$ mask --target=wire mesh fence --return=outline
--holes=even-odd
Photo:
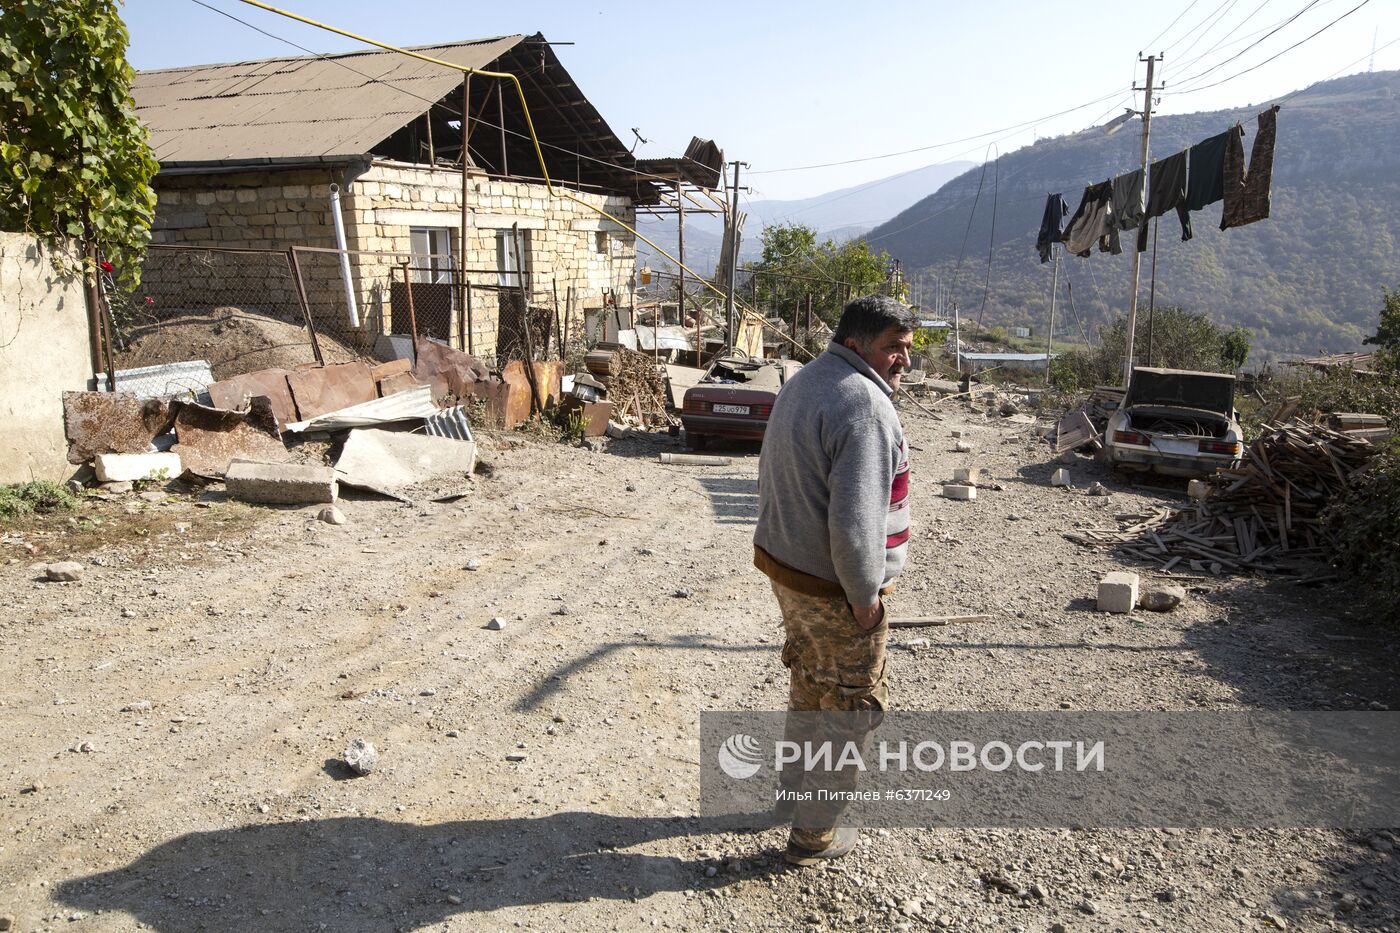
[[[289,252],[282,250],[244,250],[153,246],[149,247],[143,266],[140,286],[130,293],[103,288],[111,314],[116,365],[121,370],[199,359],[208,361],[219,378],[236,369],[240,371],[315,362],[317,358],[301,302]]]
[[[141,284],[135,292],[108,294],[120,369],[204,359],[210,362],[216,378],[263,368],[288,368],[307,363],[412,357],[414,336],[434,339],[474,355],[496,369],[513,360],[581,358],[588,341],[586,322],[617,302],[616,295],[492,269],[460,269],[445,256],[296,247],[286,250],[237,250],[199,247],[151,246],[144,263]]]

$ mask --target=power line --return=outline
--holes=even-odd
[[[1179,83],[1189,86],[1205,76],[1213,72],[1246,54],[1267,40],[1318,4],[1319,0],[1311,0],[1305,6],[1272,29],[1264,36],[1228,58],[1192,76],[1182,79]]]
[[[1166,28],[1161,31],[1148,42],[1144,46],[1145,49],[1150,49],[1155,43],[1169,32],[1196,4],[1200,0],[1193,0],[1182,12],[1178,14]]]
[[[1306,43],[1368,4],[1372,0],[1362,0],[1362,2],[1308,36],[1259,63],[1218,81],[1180,91],[1163,93],[1187,94],[1216,87],[1235,79],[1266,65],[1292,50]]]
[[[1004,132],[1018,130],[1095,105],[1118,95],[1122,92],[1117,90],[1111,93],[1068,109],[1017,124],[959,139],[932,144],[899,151],[826,163],[754,171],[749,174],[772,174],[842,166],[850,164],[886,159],[983,139]]]
[[[1225,15],[1227,15],[1240,0],[1228,0],[1228,4],[1223,6],[1216,16],[1209,18],[1211,23],[1184,49],[1179,54],[1185,57],[1219,22],[1223,21]]]
[[[430,99],[403,88],[390,81],[370,75],[347,64],[338,57],[316,52],[282,36],[273,33],[201,0],[191,0],[191,2],[228,18],[267,37],[284,43],[323,61],[339,66],[375,84],[379,84],[459,118],[467,119],[458,109],[440,101]],[[584,160],[604,165],[612,169],[649,180],[672,181],[664,177],[644,172],[560,146],[542,141],[538,141],[539,146]],[[531,139],[529,134],[502,127],[487,120],[478,118],[473,120],[476,125],[502,131],[508,135],[523,139]],[[542,73],[544,69],[542,65],[526,72],[521,76],[528,77]],[[469,147],[469,152],[480,152]]]

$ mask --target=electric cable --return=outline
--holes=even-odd
[[[1244,69],[1228,77],[1212,83],[1193,87],[1180,91],[1162,92],[1171,95],[1179,95],[1188,94],[1217,87],[1262,67],[1311,40],[1368,4],[1372,0],[1363,0],[1359,4],[1326,24],[1308,36],[1268,58],[1254,65]]]

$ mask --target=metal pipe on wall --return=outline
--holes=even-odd
[[[349,323],[352,328],[360,328],[360,322],[347,249],[346,239],[340,201],[340,186],[333,183],[330,187],[330,203],[337,248],[339,252],[339,265],[347,303],[347,312]]]

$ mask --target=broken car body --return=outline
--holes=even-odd
[[[1238,461],[1243,451],[1243,435],[1234,406],[1235,377],[1228,374],[1136,367],[1121,407],[1110,417],[1104,438],[1106,460],[1115,467],[1131,471],[1155,470],[1160,473],[1192,477],[1207,476]]]

